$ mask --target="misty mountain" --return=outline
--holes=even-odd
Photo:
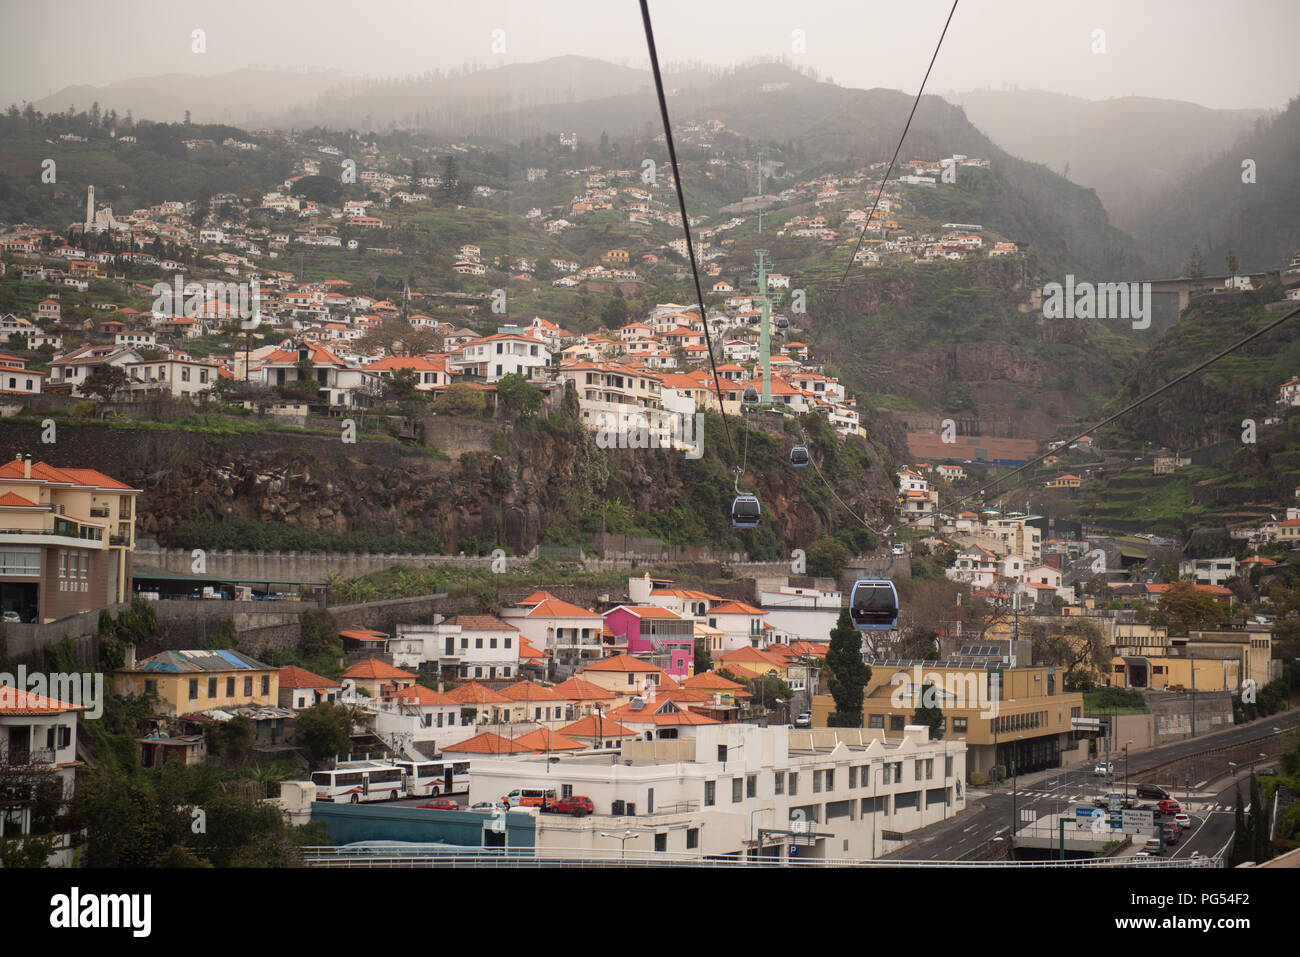
[[[114,109],[123,116],[130,110],[135,119],[147,119],[159,122],[181,122],[187,109],[194,123],[223,123],[247,127],[268,126],[273,118],[342,81],[345,75],[340,71],[318,71],[267,69],[243,69],[216,75],[173,74],[135,78],[99,87],[84,85],[70,86],[33,103],[35,109],[45,113],[66,111],[71,105],[78,111],[87,110],[97,101],[103,111]]]
[[[1276,114],[1268,110],[1214,110],[1188,102],[1140,97],[1128,97],[1094,101],[1038,90],[981,90],[944,96],[946,100],[964,108],[971,122],[1010,153],[1063,173],[1067,166],[1070,181],[1095,188],[1114,224],[1132,233],[1144,211],[1162,193],[1230,147],[1260,120]]]
[[[1165,192],[1145,209],[1134,233],[1166,273],[1181,276],[1193,245],[1199,246],[1207,276],[1226,273],[1226,253],[1233,250],[1243,272],[1275,270],[1285,266],[1293,250],[1300,249],[1300,96],[1275,118],[1258,122],[1254,130],[1240,139],[1232,148]],[[1255,183],[1244,183],[1242,164],[1245,159],[1255,160]]]

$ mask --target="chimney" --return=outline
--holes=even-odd
[[[27,453],[24,458],[24,478],[29,479],[31,478],[32,457],[30,453]]]
[[[129,670],[133,670],[136,665],[136,647],[134,643],[127,643],[125,648],[124,663],[124,669]]]

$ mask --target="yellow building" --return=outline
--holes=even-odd
[[[165,651],[136,663],[133,646],[128,645],[126,665],[113,674],[113,693],[120,696],[133,697],[149,694],[157,699],[156,711],[160,714],[177,715],[249,705],[278,708],[278,669],[231,650],[201,650]]]
[[[0,607],[18,613],[22,621],[49,621],[130,600],[134,541],[135,499],[141,493],[93,469],[55,467],[22,455],[0,467]]]
[[[883,730],[887,738],[901,738],[920,704],[937,706],[943,714],[942,738],[964,740],[968,748],[967,771],[986,772],[996,764],[1009,769],[1013,761],[1020,773],[1060,766],[1061,753],[1072,749],[1078,734],[1072,729],[1071,718],[1083,716],[1083,694],[1061,691],[1054,669],[1046,666],[984,669],[923,661],[889,666],[872,662],[872,675],[863,695],[864,728]],[[829,693],[813,697],[813,727],[825,727],[835,704]],[[929,684],[935,691],[923,691]]]

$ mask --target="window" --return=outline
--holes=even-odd
[[[489,648],[493,649],[497,648],[497,639],[492,637],[489,641]]]
[[[157,683],[156,679],[146,679],[144,685],[144,692],[146,696],[155,697],[157,696]]]
[[[84,580],[88,578],[89,555],[86,553],[82,553],[80,561],[81,573],[80,577]]]
[[[231,676],[226,679],[226,696],[229,698],[233,698],[235,694],[235,678]]]
[[[827,769],[825,773],[825,782],[827,792],[834,790],[834,769]]]
[[[475,677],[482,677],[482,666],[475,666]]]
[[[198,679],[190,679],[189,684],[189,699],[194,700],[198,698]]]
[[[483,649],[483,638],[475,638],[475,649]]]
[[[246,676],[244,679],[243,694],[247,697],[251,697],[253,693],[253,680],[251,676]]]
[[[820,793],[822,782],[822,770],[814,770],[812,774],[812,789],[813,793]]]
[[[698,848],[699,842],[699,828],[689,828],[686,832],[686,845],[687,849],[694,849]]]
[[[967,733],[967,718],[954,717],[952,720],[952,729],[953,733]]]
[[[848,787],[851,789],[857,786],[856,780],[857,778],[857,766],[850,766],[848,773]]]
[[[510,666],[502,666],[502,677],[510,677],[511,670]]]
[[[512,647],[512,639],[508,637],[504,639],[504,648],[509,649]]]
[[[59,569],[58,574],[61,578],[66,576],[66,551],[60,550],[58,553],[58,565]]]
[[[718,761],[724,763],[727,758],[727,752],[728,750],[726,745],[718,745],[717,747]]]
[[[210,677],[208,680],[207,695],[209,698],[214,699],[217,697],[217,677]]]
[[[704,806],[714,806],[716,801],[716,782],[712,781],[704,781]]]
[[[655,835],[654,848],[656,852],[667,851],[667,833],[658,833]]]
[[[261,694],[265,696],[270,694],[270,677],[265,675],[261,677]]]
[[[740,803],[742,800],[742,779],[738,777],[732,779],[732,803]]]
[[[950,778],[953,774],[953,757],[948,755],[945,759],[945,778]]]
[[[573,793],[573,786],[569,784],[561,785],[561,798],[567,798],[572,797]]]
[[[780,795],[784,794],[785,772],[781,771],[774,772],[774,792],[776,795]]]
[[[463,650],[467,650],[469,646],[468,643],[468,638],[461,638],[461,647]]]
[[[627,676],[627,684],[631,686],[634,682],[634,676],[631,672]]]
[[[889,716],[890,722],[889,730],[894,731],[903,731],[905,727],[905,716],[901,715],[891,715]]]
[[[884,715],[880,714],[871,714],[868,718],[868,727],[871,729],[884,729]]]
[[[796,796],[798,792],[798,774],[795,772],[790,772],[789,777],[789,792],[790,796]]]
[[[756,791],[757,777],[754,773],[746,776],[746,797],[751,798],[756,797]]]

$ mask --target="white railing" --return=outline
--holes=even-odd
[[[1219,858],[1177,859],[1108,859],[1017,861],[869,860],[762,857],[725,857],[677,852],[581,848],[459,848],[452,850],[446,845],[410,845],[399,848],[304,847],[303,854],[308,867],[436,867],[674,866],[711,867],[847,867],[1058,868],[1218,868],[1224,866]]]

